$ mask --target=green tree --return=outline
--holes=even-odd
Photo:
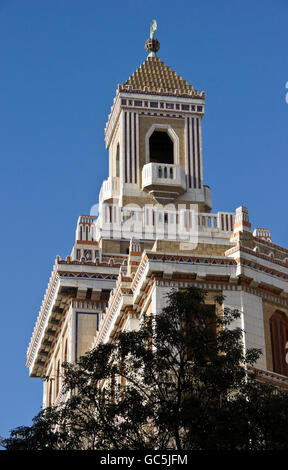
[[[6,439],[2,438],[0,442],[2,447],[6,448],[8,450],[29,450],[31,451],[49,449],[61,450],[66,445],[62,442],[66,442],[67,437],[57,431],[55,424],[58,420],[59,416],[58,410],[50,407],[41,411],[34,417],[32,426],[21,426],[14,429],[10,432],[10,437]]]
[[[246,366],[254,364],[262,352],[256,349],[243,350],[243,331],[233,323],[240,315],[238,310],[222,309],[223,298],[217,297],[213,306],[205,304],[207,293],[202,289],[190,288],[184,291],[172,291],[169,295],[167,306],[158,314],[142,318],[139,330],[121,333],[112,344],[103,344],[83,356],[75,363],[63,364],[63,378],[66,400],[60,408],[52,407],[42,411],[36,418],[32,426],[19,428],[11,432],[10,438],[2,440],[2,445],[8,449],[127,449],[228,450],[283,449],[288,448],[288,392],[260,382],[256,374],[247,374]]]

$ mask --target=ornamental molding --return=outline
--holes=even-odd
[[[54,265],[42,304],[38,316],[33,332],[27,351],[27,361],[26,363],[27,367],[30,367],[35,356],[39,343],[40,338],[46,322],[54,296],[56,289],[59,284],[59,276],[57,270],[57,260]]]
[[[155,279],[155,284],[160,287],[182,288],[195,287],[200,287],[206,290],[223,291],[223,290],[234,291],[244,291],[262,298],[262,299],[282,306],[288,308],[288,299],[283,298],[279,295],[274,295],[271,293],[266,293],[259,288],[255,288],[244,285],[233,284],[225,283],[210,283],[203,280],[196,281],[190,280],[192,281],[171,280],[167,280]]]
[[[237,245],[237,246],[230,249],[225,252],[225,256],[230,256],[238,252],[241,252],[246,253],[256,258],[259,258],[268,261],[268,262],[282,266],[288,269],[288,263],[276,258],[272,258],[269,256],[259,252],[253,250],[243,246]],[[269,245],[271,245],[270,242]],[[269,242],[264,242],[267,243]]]

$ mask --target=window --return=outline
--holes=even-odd
[[[64,349],[63,362],[67,362],[68,360],[68,341],[66,337]]]
[[[162,163],[167,164],[174,164],[174,147],[173,142],[167,132],[163,131],[154,131],[149,140],[150,162]]]
[[[270,323],[271,343],[272,347],[273,367],[273,371],[282,375],[288,376],[288,320],[285,314],[280,311],[276,311],[270,319]]]
[[[84,257],[86,261],[90,261],[92,258],[92,251],[90,250],[84,250]]]
[[[93,292],[92,288],[88,288],[86,292],[86,299],[91,299],[92,295],[92,290]]]
[[[100,295],[100,301],[102,301],[107,302],[109,299],[110,294],[110,290],[108,289],[102,289],[102,291]]]
[[[207,346],[207,350],[214,350],[216,343],[216,320],[215,322],[216,309],[215,305],[211,304],[202,305],[201,310],[198,314],[191,314],[191,316],[186,318],[186,332],[188,339],[187,355],[187,359],[193,359],[194,354],[197,349],[197,342],[200,341],[203,346],[204,344],[204,340]],[[191,336],[191,345],[189,340],[189,336]],[[198,331],[199,335],[194,336]]]
[[[48,384],[48,398],[47,405],[50,406],[52,405],[52,383],[51,379],[49,379]]]
[[[116,177],[119,177],[120,175],[120,146],[118,142],[117,146],[116,155]]]
[[[60,384],[60,361],[59,359],[57,363],[56,376],[56,385],[55,398],[57,398],[59,392]]]

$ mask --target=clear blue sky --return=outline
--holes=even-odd
[[[41,380],[29,378],[25,365],[26,352],[56,255],[67,256],[72,248],[78,214],[89,213],[92,205],[98,202],[98,191],[108,172],[108,158],[104,143],[104,129],[118,83],[124,82],[146,58],[144,43],[149,35],[149,24],[154,17],[158,22],[157,37],[162,45],[158,56],[197,89],[206,91],[206,113],[203,123],[204,179],[212,188],[213,210],[234,211],[240,204],[248,207],[252,226],[270,227],[274,243],[287,246],[288,105],[285,100],[288,77],[287,56],[287,35],[288,5],[286,0],[210,0],[173,2],[169,0],[121,1],[98,2],[90,0],[0,0],[0,145],[1,167],[1,342],[0,434],[7,436],[10,429],[23,424],[30,424],[33,416],[40,410],[42,399]]]

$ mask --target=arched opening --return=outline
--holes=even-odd
[[[52,382],[50,379],[48,382],[48,395],[47,406],[51,406],[52,404]]]
[[[149,142],[149,146],[150,162],[153,162],[165,164],[174,164],[174,144],[170,137],[166,131],[157,131],[156,129],[150,137]]]
[[[64,351],[63,362],[67,362],[68,360],[68,341],[66,337]]]
[[[273,364],[273,371],[283,375],[288,376],[288,320],[284,312],[276,311],[270,319],[270,328],[272,348]]]
[[[116,155],[116,169],[115,174],[116,172],[116,177],[119,177],[120,175],[120,146],[118,142],[117,146]]]
[[[59,359],[57,363],[56,376],[56,384],[55,399],[58,395],[60,386],[60,361]]]

